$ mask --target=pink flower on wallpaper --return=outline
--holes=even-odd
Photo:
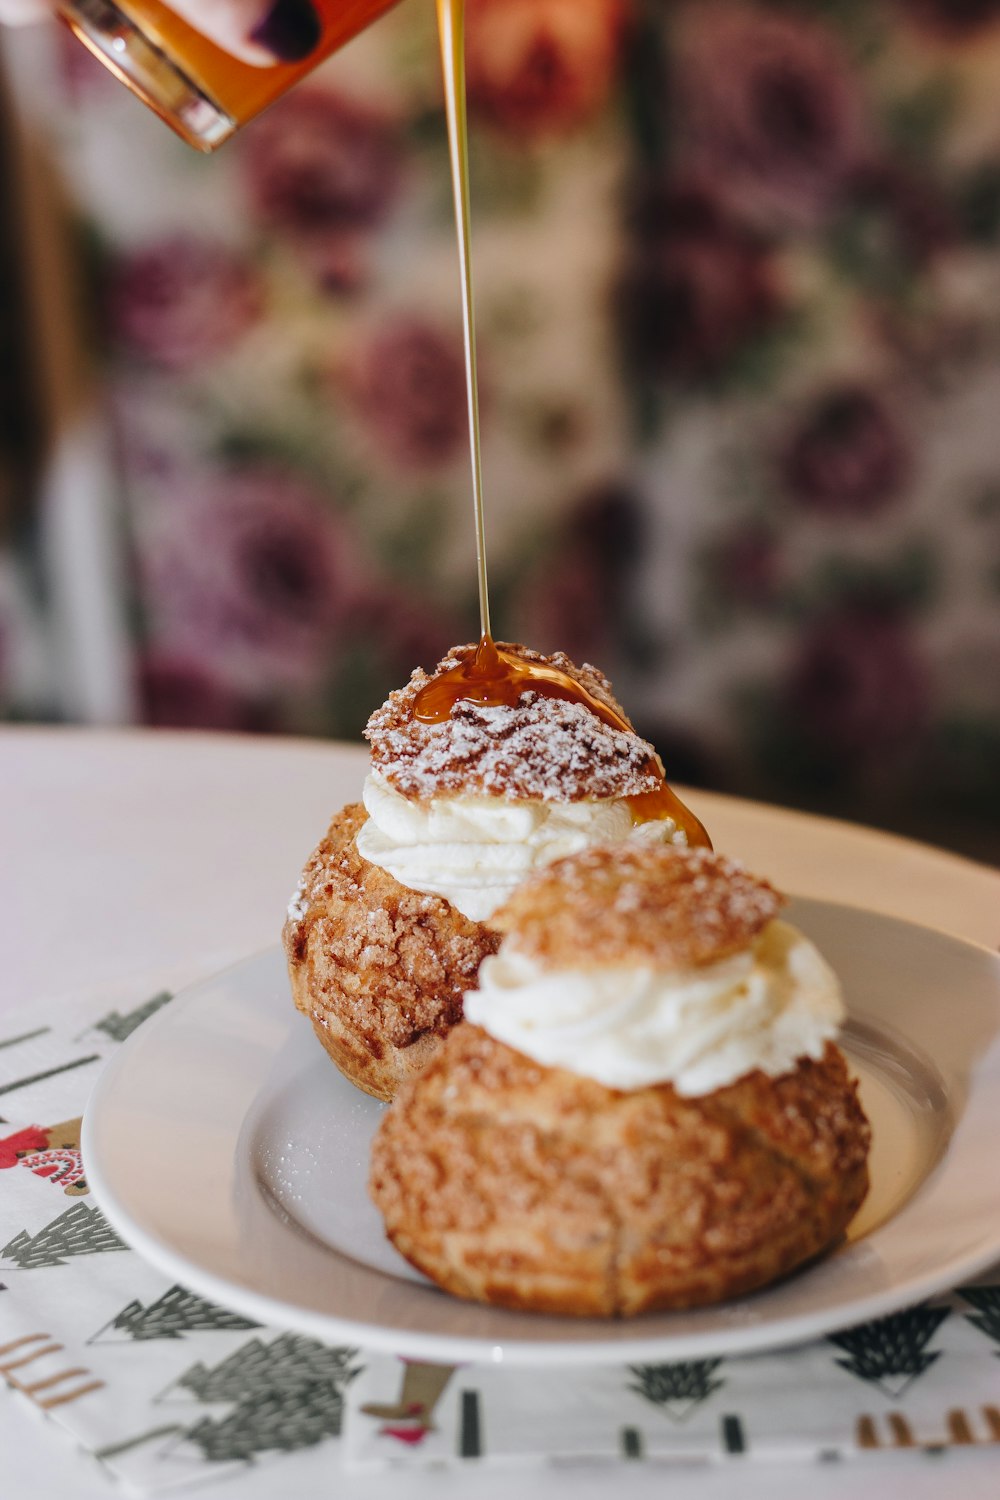
[[[985,28],[1000,22],[1000,0],[896,0],[897,7],[933,33],[945,39],[963,40],[975,36]]]
[[[263,733],[278,727],[272,717],[252,696],[235,692],[196,660],[154,652],[140,656],[137,665],[137,685],[142,723],[156,727]]]
[[[619,309],[626,348],[637,367],[663,377],[715,375],[749,341],[766,331],[781,313],[783,298],[771,257],[757,235],[733,221],[703,185],[680,185],[653,191],[639,209],[630,255],[619,289]]]
[[[640,501],[627,487],[608,482],[583,493],[565,516],[545,554],[527,571],[514,607],[521,637],[543,650],[561,649],[577,661],[609,662],[629,621],[631,592],[643,543],[643,516]]]
[[[930,674],[912,632],[894,611],[859,605],[845,607],[816,622],[803,638],[785,684],[785,707],[803,738],[821,751],[824,759],[857,767],[870,763],[877,770],[880,758],[904,751],[927,725],[931,701]]]
[[[202,478],[162,503],[139,539],[139,566],[153,650],[157,655],[192,662],[233,691],[259,697],[270,692],[307,688],[320,682],[332,664],[341,633],[365,585],[356,553],[327,497],[285,470],[233,470]]]
[[[320,283],[332,290],[350,289],[363,277],[365,236],[383,220],[395,196],[400,176],[401,150],[395,121],[383,112],[324,89],[300,86],[249,127],[243,138],[245,168],[252,211],[262,227],[290,237]]]
[[[459,335],[411,315],[376,329],[339,374],[344,392],[372,437],[389,460],[404,469],[429,470],[447,464],[468,448],[468,425],[463,346]]]
[[[780,540],[771,529],[757,522],[749,521],[737,525],[715,541],[707,555],[709,584],[722,600],[756,608],[765,608],[778,600],[785,577],[785,569]]]
[[[567,132],[586,122],[604,105],[617,74],[626,11],[622,0],[470,0],[467,21],[467,76],[470,111],[512,136],[531,137]]]
[[[910,170],[896,162],[873,160],[859,170],[851,185],[850,201],[871,217],[883,222],[890,233],[882,236],[884,255],[894,277],[910,268],[923,266],[938,254],[952,247],[958,236],[958,226],[943,189],[936,185],[929,173]]]
[[[231,348],[260,316],[264,295],[254,267],[239,255],[222,244],[178,233],[119,258],[109,271],[108,302],[112,332],[127,349],[173,372],[189,369]]]
[[[683,154],[728,202],[763,226],[779,223],[809,227],[821,221],[837,200],[865,152],[865,118],[859,83],[837,37],[818,21],[772,7],[701,0],[685,8],[675,67]]]
[[[616,624],[602,594],[603,576],[599,562],[585,547],[575,544],[559,551],[531,575],[518,609],[519,632],[532,646],[546,650],[563,650],[576,662],[591,661],[601,665],[611,656]]]
[[[909,483],[913,462],[907,437],[889,404],[876,392],[857,384],[846,384],[823,393],[804,412],[780,455],[780,475],[787,494],[802,509],[846,519],[877,514],[900,498]]]
[[[352,614],[351,629],[364,635],[373,651],[387,664],[395,685],[402,685],[417,664],[429,670],[456,644],[474,639],[478,633],[477,620],[444,602],[440,597],[422,597],[400,581],[384,581],[373,584]]]

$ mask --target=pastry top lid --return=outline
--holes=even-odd
[[[422,689],[476,651],[474,646],[454,647],[430,675],[418,668],[404,687],[394,691],[369,720],[364,732],[371,745],[371,766],[398,792],[414,801],[443,796],[489,796],[507,799],[564,802],[628,797],[654,791],[662,785],[662,769],[654,748],[631,730],[619,730],[604,722],[585,703],[547,696],[528,687],[513,706],[458,701],[447,719],[429,724],[414,717],[415,700]],[[547,656],[520,645],[500,643],[499,650],[514,653],[525,662],[555,667],[582,686],[591,696],[630,723],[604,675],[592,665],[578,666],[560,652]]]
[[[784,899],[769,883],[749,873],[739,862],[704,848],[631,842],[593,848],[553,863],[527,879],[491,918],[491,925],[504,932],[516,948],[547,970],[650,966],[666,973],[713,964],[749,947],[782,907]]]

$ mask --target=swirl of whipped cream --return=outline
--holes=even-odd
[[[470,920],[485,921],[535,868],[594,845],[636,837],[671,843],[686,844],[686,837],[670,817],[636,825],[626,799],[569,802],[513,801],[487,796],[444,797],[418,803],[403,796],[375,771],[367,776],[362,795],[368,818],[356,835],[356,848],[363,858],[381,867],[410,889],[444,897]]]
[[[790,924],[772,920],[749,949],[712,965],[667,974],[648,967],[608,967],[576,972],[545,970],[506,939],[497,954],[484,960],[478,975],[479,988],[464,995],[465,1017],[540,1064],[561,1067],[623,1092],[669,1081],[681,1096],[708,1094],[757,1068],[773,1077],[789,1071],[801,1057],[818,1058],[846,1015],[838,980],[812,943]]]

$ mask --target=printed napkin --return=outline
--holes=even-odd
[[[64,999],[0,1022],[0,1373],[21,1396],[65,1429],[131,1493],[149,1494],[222,1477],[313,1448],[318,1473],[328,1474],[333,1448],[349,1465],[422,1465],[473,1459],[518,1462],[658,1461],[668,1463],[846,1455],[874,1449],[1000,1443],[1000,1272],[942,1299],[790,1351],[749,1357],[531,1371],[398,1360],[256,1324],[167,1280],[122,1243],[89,1195],[79,1144],[80,1120],[101,1065],[137,1028],[169,1002],[176,984],[199,976],[191,974]]]
[[[876,1449],[920,1448],[937,1451],[952,1444],[1000,1443],[1000,1372],[995,1355],[1000,1336],[1000,1285],[963,1288],[960,1293],[798,1348],[771,1354],[662,1363],[527,1370],[431,1364],[371,1356],[349,1392],[344,1457],[350,1465],[439,1463],[452,1458],[486,1458],[508,1463],[522,1461],[649,1460],[682,1464],[755,1456],[764,1459],[842,1458]]]
[[[100,1067],[142,1023],[168,1004],[176,987],[224,966],[231,956],[218,955],[194,971],[115,992],[96,992],[2,1019],[0,1033],[0,1371],[10,1386],[67,1431],[131,1493],[151,1494],[237,1472],[315,1446],[317,1464],[329,1469],[328,1441],[340,1434],[344,1390],[362,1366],[355,1350],[332,1348],[284,1330],[261,1327],[172,1283],[124,1245],[95,1204],[88,1190],[79,1148],[81,1117]]]

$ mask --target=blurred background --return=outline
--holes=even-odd
[[[1000,0],[469,0],[468,45],[475,253],[494,634],[598,663],[677,781],[857,819],[997,861],[1000,849]],[[433,4],[407,0],[212,159],[190,152],[56,25],[4,35],[0,159],[0,711],[7,720],[180,726],[355,738],[388,690],[478,632],[459,309]]]

